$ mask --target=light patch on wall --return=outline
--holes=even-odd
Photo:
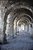
[[[24,25],[22,25],[18,27],[19,31],[23,31],[24,29]]]
[[[21,25],[21,29],[24,30],[24,25]]]

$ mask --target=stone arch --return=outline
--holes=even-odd
[[[25,6],[22,6],[22,7],[20,6],[19,8],[18,6],[15,7],[14,5],[15,8],[13,8],[12,5],[10,9],[7,10],[4,17],[4,29],[3,29],[3,32],[5,36],[6,24],[8,23],[6,22],[8,14],[10,14],[10,12],[14,12],[15,11],[14,15],[17,13],[17,11],[19,11],[18,9],[22,9],[25,10],[31,17],[29,17],[32,22],[33,15],[31,9],[28,8],[28,7]],[[16,18],[16,16],[14,16],[14,19]],[[17,7],[17,8],[16,8]],[[29,13],[28,12],[29,12]]]

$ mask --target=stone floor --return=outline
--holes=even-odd
[[[31,35],[29,33],[25,32],[19,32],[17,36],[16,35],[14,39],[13,40],[10,36],[9,38],[11,39],[8,39],[9,44],[5,44],[1,46],[1,50],[33,50],[33,39],[31,39]]]

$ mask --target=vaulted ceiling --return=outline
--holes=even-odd
[[[0,0],[0,5],[3,6],[8,6],[13,3],[20,2],[21,1],[22,2],[26,2],[32,6],[33,6],[33,0]]]

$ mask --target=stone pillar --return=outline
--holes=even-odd
[[[33,40],[33,22],[32,24],[32,36],[31,34]]]
[[[15,33],[17,36],[17,22],[16,22]]]
[[[0,40],[3,44],[4,36],[3,28],[4,26],[4,19],[5,11],[5,7],[4,7],[0,5],[0,34],[1,32],[0,36]],[[5,29],[4,28],[4,30],[5,30]]]
[[[26,25],[24,25],[24,31],[26,31]]]
[[[17,20],[15,18],[14,25],[14,35],[17,35]]]
[[[30,34],[31,33],[32,35],[32,24],[30,24],[31,30]]]
[[[29,32],[29,25],[27,23],[27,32]]]
[[[12,35],[14,38],[14,23],[12,21]]]
[[[30,23],[29,28],[29,32],[31,35],[32,31],[32,26],[31,28],[32,25]]]

